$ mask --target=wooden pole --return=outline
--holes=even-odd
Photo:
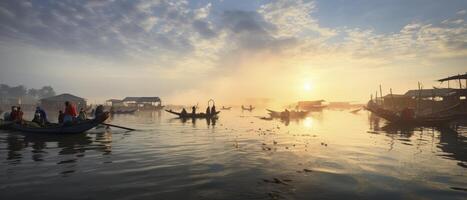
[[[382,87],[380,83],[379,87],[380,91],[380,94],[382,105],[384,100],[383,99],[382,91]]]
[[[123,129],[131,131],[135,131],[137,129],[134,129],[126,127],[116,125],[104,123],[102,123],[100,124],[106,125],[112,127],[120,128]]]
[[[462,79],[458,78],[459,84],[459,89],[462,89],[462,85],[461,80]],[[460,74],[458,74],[458,77],[460,77]]]

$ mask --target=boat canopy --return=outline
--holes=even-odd
[[[467,73],[466,73],[462,75],[457,75],[448,77],[446,78],[440,79],[437,81],[442,82],[452,80],[467,79]]]

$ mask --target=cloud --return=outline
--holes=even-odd
[[[467,58],[467,24],[459,15],[465,15],[465,10],[459,11],[455,18],[445,20],[441,23],[434,23],[414,21],[405,25],[395,32],[382,33],[377,30],[352,27],[328,27],[313,16],[318,12],[317,4],[313,1],[297,0],[282,0],[272,1],[259,6],[256,10],[223,9],[214,2],[201,5],[182,0],[178,1],[163,0],[153,1],[138,0],[104,1],[94,0],[82,1],[65,0],[61,1],[43,0],[24,1],[6,0],[0,2],[0,49],[6,50],[9,46],[24,45],[52,54],[57,51],[68,54],[67,58],[77,55],[91,58],[96,65],[100,65],[98,60],[105,61],[104,69],[91,72],[96,73],[111,71],[116,73],[114,81],[121,77],[122,82],[144,80],[140,84],[160,82],[169,88],[163,91],[174,90],[174,94],[181,94],[185,91],[205,93],[206,96],[219,94],[223,91],[232,91],[232,96],[222,95],[226,98],[245,95],[254,95],[269,84],[276,84],[279,75],[282,82],[304,78],[300,75],[308,71],[333,70],[351,66],[365,69],[383,67],[391,68],[401,63],[433,63],[433,60],[463,59]],[[268,76],[263,83],[257,83],[256,74]],[[275,91],[265,89],[264,95],[273,95]],[[234,89],[238,84],[242,86],[246,91]],[[286,86],[276,85],[284,90]],[[133,72],[125,74],[125,69]],[[191,84],[181,84],[181,80]],[[262,85],[257,87],[251,85]]]

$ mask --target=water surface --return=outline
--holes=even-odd
[[[385,122],[364,112],[352,114],[347,111],[327,111],[314,113],[304,120],[286,122],[262,120],[256,116],[266,115],[265,111],[243,112],[238,110],[222,111],[220,119],[214,122],[204,120],[184,121],[173,119],[169,113],[147,112],[130,115],[115,115],[111,123],[133,127],[140,130],[132,132],[116,129],[97,129],[78,135],[39,135],[0,131],[0,199],[229,199],[464,199],[467,195],[467,130],[461,127],[456,130],[423,128],[409,129],[385,126]]]

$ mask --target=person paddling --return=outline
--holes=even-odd
[[[210,111],[210,107],[208,106],[206,110],[206,115],[209,116],[211,115]]]
[[[214,115],[216,114],[216,109],[214,104],[211,109],[211,114]]]

